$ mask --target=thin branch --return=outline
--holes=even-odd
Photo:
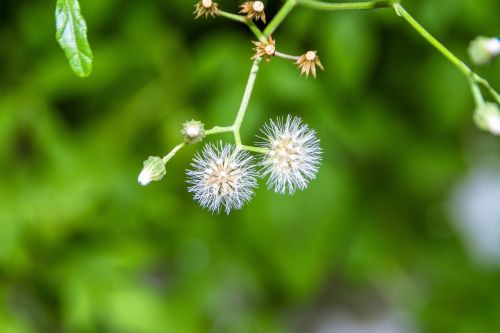
[[[234,126],[230,126],[224,127],[216,126],[206,131],[205,130],[205,135],[210,135],[223,133],[232,132],[234,128],[232,127]]]
[[[301,57],[297,56],[290,55],[276,51],[275,52],[275,56],[285,59],[289,60],[296,61]]]
[[[245,24],[259,40],[265,42],[266,40],[265,36],[252,20],[250,20],[244,16],[239,15],[230,13],[222,10],[218,10],[217,14],[223,17],[227,18],[231,20]]]
[[[185,143],[183,142],[174,147],[169,153],[162,158],[164,164],[168,162],[179,150],[185,146]]]
[[[253,63],[247,83],[237,116],[233,125],[233,129],[234,133],[235,141],[237,145],[242,145],[240,133],[240,128],[244,118],[249,102],[253,89],[257,73],[258,73],[261,58],[256,58]]]
[[[472,70],[463,62],[459,59],[441,43],[434,37],[422,26],[398,3],[396,3],[393,5],[397,14],[405,19],[416,31],[434,47],[440,52],[450,61],[461,71],[466,75],[469,76],[472,74]]]
[[[321,10],[329,11],[342,10],[363,10],[372,9],[392,7],[394,0],[371,1],[365,2],[343,3],[332,3],[315,0],[296,0],[297,4],[314,9]]]
[[[266,154],[268,153],[268,149],[266,148],[257,147],[253,146],[241,145],[241,149],[243,149],[247,151],[264,154]]]
[[[264,36],[267,37],[273,34],[274,32],[289,14],[293,9],[297,3],[297,0],[287,0],[272,20],[263,31]]]
[[[441,53],[452,63],[465,75],[470,79],[483,86],[491,95],[495,99],[497,103],[500,103],[500,94],[491,86],[487,80],[483,78],[473,71],[434,37],[422,26],[398,3],[394,3],[393,6],[397,14],[402,17],[425,39],[435,48]]]

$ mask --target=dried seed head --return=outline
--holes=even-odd
[[[275,55],[276,48],[275,44],[275,40],[273,40],[271,36],[269,36],[267,41],[266,42],[262,42],[258,41],[258,42],[253,41],[254,45],[256,46],[254,49],[256,52],[252,58],[251,59],[253,60],[257,58],[259,58],[266,57],[266,61],[267,63],[270,61],[271,57]]]
[[[196,19],[204,15],[206,19],[208,16],[215,17],[218,11],[218,4],[214,2],[211,0],[201,0],[194,5],[195,9],[193,13],[196,14],[195,19]]]
[[[261,162],[263,176],[269,176],[267,183],[268,188],[274,188],[275,192],[293,194],[297,188],[303,190],[307,187],[309,181],[315,178],[321,158],[321,149],[315,131],[311,129],[297,117],[287,116],[286,120],[284,119],[272,120],[265,125],[262,130],[263,136],[263,141],[256,144],[267,149],[268,153],[263,155]]]
[[[308,51],[305,55],[306,60],[309,61],[314,61],[316,57],[316,52],[314,51]]]
[[[163,178],[166,173],[165,163],[162,158],[154,156],[150,156],[147,160],[145,160],[143,164],[143,168],[140,173],[138,177],[138,182],[144,186],[148,184],[152,181],[157,181]]]
[[[225,210],[227,214],[233,209],[239,209],[252,198],[254,189],[257,185],[255,169],[252,156],[245,151],[237,151],[233,146],[220,143],[216,145],[209,144],[205,146],[201,155],[197,154],[191,164],[193,169],[187,171],[189,187],[188,191],[194,193],[194,198],[203,207],[208,209],[213,212],[220,212],[221,208]]]
[[[266,18],[264,10],[265,7],[263,2],[261,1],[247,1],[240,5],[240,14],[244,14],[247,18],[251,20],[255,19],[256,21],[260,20],[264,23],[266,23]]]
[[[275,45],[269,44],[265,46],[264,50],[267,56],[268,55],[270,56],[274,55],[275,51]]]
[[[252,7],[255,12],[263,12],[264,10],[264,5],[262,1],[257,1],[253,2],[253,3]]]
[[[183,124],[183,128],[181,132],[184,138],[186,143],[191,144],[197,143],[203,140],[203,139],[205,135],[204,125],[203,123],[199,121],[191,120],[192,121],[188,121]]]
[[[312,72],[313,77],[316,78],[316,65],[323,70],[324,70],[324,68],[320,61],[318,56],[317,55],[317,51],[309,51],[304,54],[300,56],[296,63],[301,70],[301,75],[305,73],[307,78],[310,72]]]
[[[487,102],[482,105],[476,108],[474,115],[474,119],[477,126],[481,129],[489,132],[495,135],[500,136],[500,109],[498,105],[499,104]]]

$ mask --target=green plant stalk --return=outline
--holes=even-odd
[[[473,72],[466,64],[459,59],[441,43],[435,38],[422,26],[398,3],[395,3],[393,6],[397,14],[405,19],[415,30],[435,48],[440,52],[451,62],[463,73],[469,78]]]
[[[249,28],[254,34],[261,42],[266,42],[266,38],[259,28],[256,25],[253,21],[245,17],[245,22]]]
[[[274,32],[285,19],[297,4],[297,0],[286,0],[285,4],[284,4],[275,16],[271,21],[266,27],[263,32],[264,36],[268,37],[274,33]]]
[[[268,37],[273,33],[292,11],[296,5],[301,5],[309,8],[326,11],[371,9],[393,7],[398,15],[404,19],[426,40],[449,60],[453,64],[468,78],[472,93],[477,106],[482,106],[485,102],[478,84],[484,87],[500,105],[500,94],[491,86],[487,80],[483,78],[473,71],[433,36],[408,13],[401,5],[398,0],[381,0],[365,2],[341,3],[331,3],[315,0],[287,0],[263,32],[257,27],[253,21],[243,16],[234,14],[219,10],[217,15],[242,23],[246,24],[256,37],[262,42],[266,42]],[[240,129],[246,113],[257,75],[261,58],[258,58],[254,60],[237,116],[232,126],[221,127],[217,126],[205,131],[205,135],[210,135],[231,132],[233,133],[235,142],[238,148],[253,152],[266,154],[269,151],[265,148],[243,145],[241,140]],[[163,159],[166,164],[178,151],[185,146],[184,142],[174,147]],[[294,60],[298,57],[276,52],[277,56],[285,59]]]
[[[473,71],[463,62],[450,51],[441,43],[435,38],[423,27],[398,3],[394,3],[393,6],[397,14],[402,17],[425,39],[434,47],[440,52],[464,74],[464,75],[483,86],[490,93],[497,103],[500,103],[500,97],[499,93],[494,90],[491,86],[488,81],[483,78]]]
[[[240,148],[245,150],[253,152],[262,154],[266,154],[268,153],[268,149],[259,147],[243,145],[241,145]]]
[[[254,60],[246,86],[237,116],[232,126],[224,126],[226,127],[217,126],[205,131],[205,136],[230,132],[233,133],[236,145],[240,149],[260,153],[266,153],[268,149],[256,147],[243,145],[241,140],[240,129],[246,113],[255,82],[261,60],[261,57]],[[185,146],[185,143],[180,143],[169,152],[163,159],[164,163],[168,162],[177,152],[179,150]]]
[[[394,1],[389,0],[373,1],[365,2],[343,3],[331,3],[315,0],[296,0],[298,5],[314,9],[330,11],[341,10],[361,10],[392,7]]]
[[[233,132],[233,126],[229,126],[225,127],[216,126],[206,131],[205,130],[205,135],[209,135],[218,134],[222,133]]]
[[[233,131],[235,142],[237,146],[242,146],[240,131],[241,125],[244,119],[248,106],[250,99],[254,86],[257,73],[259,69],[259,65],[261,61],[261,58],[256,58],[253,63],[247,83],[245,89],[243,97],[241,102],[240,107],[233,125]]]
[[[252,20],[249,19],[244,16],[234,14],[221,10],[220,10],[216,13],[221,16],[229,19],[235,21],[245,24],[246,24],[253,34],[262,42],[266,42],[266,38],[261,31],[255,24]]]
[[[482,85],[490,94],[495,100],[499,105],[500,103],[500,94],[491,86],[489,82],[475,73],[472,73],[472,79],[476,82]]]
[[[169,153],[162,158],[164,164],[166,164],[179,150],[185,146],[185,143],[183,142],[174,147]]]
[[[476,103],[476,106],[479,107],[483,106],[485,103],[484,99],[478,86],[474,80],[473,79],[469,79],[469,82],[474,99]]]
[[[275,56],[278,57],[289,60],[296,61],[300,58],[300,56],[296,56],[290,55],[276,51],[275,52]]]

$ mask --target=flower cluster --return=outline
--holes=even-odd
[[[187,171],[188,183],[191,185],[188,190],[193,193],[194,198],[203,207],[213,212],[219,212],[223,209],[228,215],[231,210],[240,208],[252,198],[257,183],[256,178],[257,174],[256,167],[260,167],[260,175],[267,178],[267,186],[275,192],[293,194],[297,189],[304,190],[310,181],[315,178],[318,170],[322,152],[315,131],[311,129],[298,118],[289,116],[285,119],[272,120],[264,126],[259,146],[264,148],[261,158],[256,162],[248,152],[228,144],[224,145],[220,143],[216,145],[210,144],[205,145],[202,153],[196,155],[191,165],[192,169]]]
[[[207,143],[201,153],[196,154],[187,173],[188,192],[193,193],[193,198],[204,208],[216,213],[223,211],[228,214],[233,210],[239,209],[252,199],[257,183],[257,177],[267,178],[267,187],[281,194],[293,194],[298,190],[303,190],[307,188],[309,182],[315,178],[318,171],[322,153],[316,133],[298,117],[288,117],[269,121],[264,125],[255,148],[261,154],[260,158],[254,158],[243,146],[219,143],[215,144]],[[166,174],[165,163],[174,153],[170,153],[166,158],[151,157],[144,162],[144,167],[139,176],[138,180],[142,185],[146,185],[152,181],[161,179]],[[182,133],[184,134],[191,128],[198,129],[203,128],[203,124],[195,121],[185,122]],[[185,137],[185,143],[190,143],[191,137]]]
[[[290,60],[300,69],[300,75],[317,77],[317,68],[325,70],[316,51],[311,50],[299,56],[285,54],[277,49],[276,40],[271,36],[296,0],[289,0],[265,29],[261,31],[254,21],[260,21],[266,25],[265,4],[261,1],[245,1],[239,6],[240,10],[238,14],[225,12],[212,0],[200,0],[195,5],[195,18],[221,16],[247,25],[257,38],[253,43],[255,53],[250,59],[254,60],[239,109],[234,121],[231,126],[217,126],[206,130],[202,122],[193,120],[185,122],[181,131],[183,141],[176,146],[164,157],[150,157],[146,160],[138,177],[138,182],[143,185],[159,180],[166,175],[166,164],[182,147],[201,142],[209,135],[223,133],[232,133],[236,144],[212,143],[206,144],[201,152],[196,154],[187,173],[188,190],[202,207],[213,213],[230,212],[241,208],[253,198],[260,177],[265,179],[267,187],[277,193],[293,195],[296,191],[306,189],[310,181],[316,178],[322,157],[322,151],[316,131],[312,129],[299,118],[290,116],[268,121],[263,127],[255,147],[242,144],[240,130],[250,99],[261,59],[265,58],[267,63],[274,57]],[[500,137],[500,96],[486,81],[450,53],[446,55],[467,74],[476,104],[474,119],[478,127]],[[500,40],[496,38],[477,37],[469,45],[469,55],[475,65],[487,64],[500,54]],[[419,24],[405,11],[398,1],[389,1],[387,5],[393,6],[398,14],[404,18],[415,27]],[[494,100],[490,101],[482,95],[487,90]],[[256,158],[250,153],[255,153],[261,155]],[[326,3],[319,7],[330,7]]]

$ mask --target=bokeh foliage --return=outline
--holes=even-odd
[[[391,11],[323,13],[297,8],[275,34],[279,50],[296,54],[316,48],[326,69],[316,81],[299,77],[297,68],[279,58],[261,68],[243,131],[243,140],[251,143],[259,127],[270,117],[292,113],[300,116],[319,132],[325,154],[317,180],[306,191],[289,198],[265,190],[263,182],[253,202],[231,216],[212,215],[199,208],[186,191],[184,171],[198,146],[186,148],[169,163],[165,180],[142,188],[135,181],[144,158],[165,152],[178,143],[181,123],[192,118],[203,120],[207,127],[232,123],[250,67],[252,37],[245,27],[222,19],[192,21],[192,4],[186,0],[148,1],[81,0],[95,59],[92,77],[83,80],[74,76],[56,42],[53,9],[51,2],[2,0],[0,16],[0,332],[312,332],[316,318],[325,308],[345,307],[362,314],[369,304],[405,311],[421,332],[498,332],[500,325],[500,269],[479,267],[471,260],[447,213],[447,202],[454,187],[483,154],[498,157],[499,141],[477,130],[472,123],[473,102],[465,78]],[[498,0],[407,0],[406,7],[435,35],[465,60],[468,41],[479,35],[500,35]],[[499,88],[500,67],[498,62],[481,72]],[[268,1],[268,17],[272,17],[282,2]],[[221,7],[235,12],[239,3],[220,0]]]

